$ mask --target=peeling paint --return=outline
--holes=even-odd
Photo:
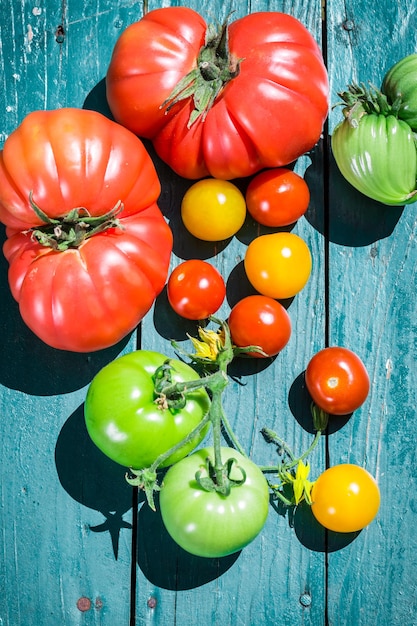
[[[27,26],[27,30],[26,34],[24,38],[24,44],[26,52],[30,53],[31,51],[31,47],[32,41],[34,37],[34,33],[31,25],[29,23]]]

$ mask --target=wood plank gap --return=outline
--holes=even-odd
[[[324,286],[325,290],[324,299],[324,309],[325,313],[324,326],[324,342],[326,347],[329,346],[330,338],[330,273],[329,269],[330,247],[330,236],[329,238],[330,227],[330,147],[329,124],[327,119],[324,125],[323,132],[323,215],[324,237]],[[324,626],[329,626],[329,537],[327,529],[325,535],[324,570]],[[322,0],[321,24],[322,28],[322,51],[324,63],[328,68],[328,33],[327,4],[326,0]],[[330,464],[329,436],[327,431],[325,437],[325,463],[326,469]]]
[[[324,213],[323,217],[324,221],[324,261],[325,311],[325,346],[329,346],[330,329],[329,318],[330,314],[329,293],[329,258],[330,242],[329,238],[330,206],[330,174],[330,140],[328,118],[323,126],[323,209]],[[326,0],[322,0],[322,52],[324,63],[328,68],[327,23]]]
[[[132,529],[131,552],[131,566],[130,589],[130,615],[129,626],[136,626],[136,598],[137,576],[137,554],[138,544],[137,540],[138,530],[138,488],[134,487],[132,491]]]

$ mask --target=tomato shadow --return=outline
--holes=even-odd
[[[85,425],[83,404],[65,422],[59,434],[55,449],[55,462],[57,474],[61,485],[71,498],[82,505],[99,512],[103,515],[103,522],[96,526],[90,526],[89,531],[94,532],[108,532],[111,539],[114,555],[117,560],[120,532],[122,528],[131,528],[130,524],[123,519],[123,515],[133,507],[133,489],[128,484],[125,479],[126,468],[117,464],[103,454],[95,445],[89,436]]]
[[[205,327],[207,320],[194,321],[182,317],[175,312],[170,305],[167,294],[167,290],[165,286],[156,299],[153,311],[153,320],[155,329],[160,336],[168,340],[183,341],[187,340],[189,335],[194,337],[198,337],[198,327]]]
[[[0,383],[6,387],[36,396],[46,396],[64,394],[81,388],[89,383],[97,372],[120,353],[130,340],[130,334],[111,348],[91,353],[75,353],[54,349],[43,342],[26,326],[21,317],[18,306],[11,294],[7,280],[8,264],[4,256],[0,254],[0,332],[2,339],[0,367]],[[0,247],[5,238],[4,226],[0,228]]]
[[[315,518],[309,505],[304,501],[296,507],[293,515],[291,524],[298,539],[303,546],[310,550],[317,552],[330,553],[335,552],[344,548],[353,542],[360,533],[360,531],[349,533],[338,533],[325,529]]]
[[[112,120],[114,119],[107,101],[106,92],[106,79],[104,78],[99,81],[87,95],[84,101],[82,108],[84,109],[96,111],[102,114]]]
[[[229,274],[226,284],[226,299],[231,309],[232,307],[243,298],[253,295],[259,295],[259,292],[253,287],[248,278],[245,269],[243,260],[236,264]],[[289,308],[294,300],[294,297],[284,299],[276,299],[285,309]]]
[[[297,421],[304,430],[310,433],[315,433],[314,425],[311,408],[312,399],[307,389],[305,381],[305,370],[296,377],[291,386],[288,395],[288,402],[291,412]],[[344,427],[353,414],[345,415],[333,415],[329,416],[329,420],[326,432],[328,435],[334,433]]]
[[[391,235],[404,210],[404,206],[388,206],[366,197],[349,184],[341,174],[331,151],[329,138],[329,178],[323,182],[323,145],[322,141],[310,154],[311,158],[311,164],[305,172],[305,179],[311,192],[311,198],[310,205],[305,215],[308,222],[320,233],[327,236],[330,241],[337,244],[354,247],[366,246]],[[323,184],[328,186],[328,198],[324,199]],[[324,202],[328,203],[327,212],[323,209]]]
[[[197,259],[204,260],[215,257],[230,244],[231,238],[221,241],[216,242],[201,240],[194,236],[185,228],[181,215],[181,202],[186,189],[191,185],[193,181],[186,181],[178,177],[174,179],[175,174],[170,170],[165,177],[161,173],[161,169],[166,169],[160,167],[158,173],[161,184],[161,195],[158,201],[159,208],[168,221],[173,234],[173,253],[181,260]],[[155,165],[157,156],[153,154],[153,148],[148,148]]]
[[[187,552],[175,543],[166,530],[160,513],[158,500],[156,498],[156,511],[152,511],[146,502],[140,509],[138,517],[137,556],[138,566],[149,582],[161,588],[178,591],[196,588],[220,577],[235,563],[239,556],[240,552],[221,558],[207,558],[195,556]]]

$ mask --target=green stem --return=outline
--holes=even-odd
[[[51,248],[58,251],[64,251],[70,248],[78,248],[86,239],[103,232],[111,228],[121,228],[117,215],[123,211],[123,203],[119,200],[114,207],[105,214],[92,217],[85,207],[77,207],[73,209],[68,213],[58,218],[51,218],[37,205],[33,198],[33,191],[30,191],[29,200],[32,209],[36,215],[44,224],[25,231],[30,232],[33,239],[43,246]]]
[[[285,450],[289,455],[292,460],[288,463],[283,463],[278,466],[259,466],[262,472],[266,473],[273,472],[283,472],[291,469],[298,465],[299,462],[302,461],[310,455],[317,445],[322,433],[319,429],[315,434],[314,438],[311,444],[307,450],[299,457],[295,458],[293,454],[285,443],[277,437],[276,438],[281,446],[281,441],[285,446]]]
[[[180,449],[191,441],[203,430],[206,425],[210,420],[210,410],[203,418],[195,428],[183,439],[177,444],[159,456],[155,460],[149,469],[151,472],[155,472],[164,461],[174,454]]]
[[[161,104],[161,108],[165,108],[167,113],[176,103],[186,99],[191,99],[194,107],[190,115],[187,125],[189,129],[198,119],[204,120],[208,112],[225,85],[239,74],[241,59],[236,58],[229,50],[228,39],[228,17],[218,30],[212,24],[207,27],[205,44],[198,53],[197,66],[181,79],[165,101]]]
[[[222,391],[216,391],[213,393],[210,411],[210,417],[212,425],[212,431],[214,455],[214,468],[217,487],[224,488],[224,478],[225,480],[223,464],[221,456],[221,422],[223,413],[221,397]]]
[[[248,456],[236,436],[224,411],[222,408],[222,422],[224,426],[228,436],[232,443],[233,447],[237,449],[242,455],[246,457]]]
[[[194,380],[183,382],[177,382],[164,386],[162,393],[168,398],[171,396],[175,396],[195,390],[203,388],[210,389],[215,388],[221,379],[223,379],[223,375],[218,371],[211,374]]]
[[[267,428],[263,428],[261,432],[266,440],[271,443],[275,443],[280,448],[281,448],[288,457],[293,460],[296,459],[292,451],[289,447],[287,443],[273,431]]]

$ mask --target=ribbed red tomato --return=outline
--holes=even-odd
[[[319,47],[313,37],[303,24],[293,16],[274,11],[249,14],[214,32],[197,12],[187,7],[166,7],[151,11],[123,32],[115,46],[106,79],[108,103],[116,120],[140,136],[151,139],[159,156],[180,175],[193,180],[210,175],[215,178],[230,179],[247,176],[267,167],[277,167],[290,163],[314,146],[319,139],[328,110],[328,78]]]
[[[69,351],[86,352],[98,350],[115,344],[136,327],[148,310],[165,283],[172,248],[172,233],[157,205],[161,187],[153,163],[142,143],[134,134],[97,112],[77,109],[63,109],[52,111],[37,111],[29,114],[8,138],[0,155],[0,219],[6,226],[7,238],[3,250],[9,264],[9,284],[23,319],[32,331],[50,346]]]

